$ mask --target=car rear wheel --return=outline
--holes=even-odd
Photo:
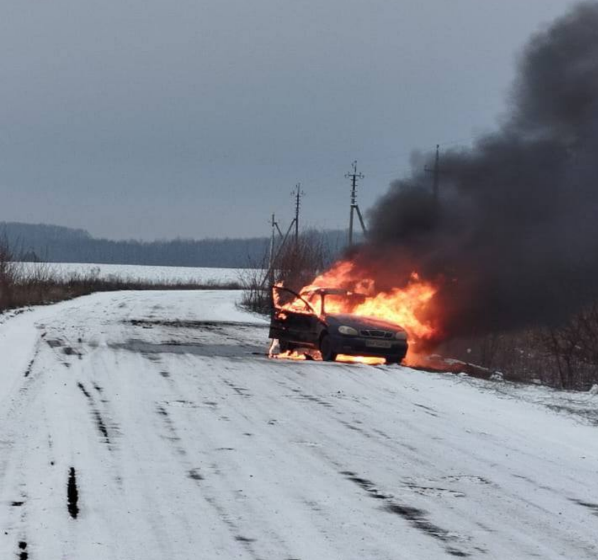
[[[320,352],[324,361],[335,361],[337,354],[333,351],[332,346],[332,342],[328,334],[324,334],[320,341]]]

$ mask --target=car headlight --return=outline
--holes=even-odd
[[[395,334],[395,338],[398,340],[405,341],[407,340],[407,333],[403,331],[400,331]]]
[[[357,330],[352,327],[348,326],[340,326],[338,330],[341,334],[351,336],[356,336],[359,334]]]

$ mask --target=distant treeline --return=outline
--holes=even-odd
[[[130,264],[164,266],[178,266],[240,268],[254,267],[262,265],[269,246],[269,238],[236,238],[195,240],[189,239],[160,240],[154,241],[125,240],[119,241],[95,238],[84,230],[44,224],[29,224],[10,222],[0,222],[0,234],[21,260],[30,261],[89,263],[108,264]],[[346,243],[346,233],[342,231],[329,230],[320,232],[309,232],[321,238],[331,257],[340,254]]]

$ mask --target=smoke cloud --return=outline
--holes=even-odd
[[[414,268],[426,279],[442,280],[437,302],[443,310],[445,332],[454,336],[520,328],[532,325],[558,323],[598,296],[598,3],[584,2],[532,38],[521,56],[509,103],[509,113],[495,132],[479,138],[471,149],[446,151],[441,156],[439,201],[433,199],[430,174],[418,166],[410,177],[394,182],[370,213],[371,237],[353,257],[361,270],[373,271],[379,287],[405,280]],[[433,153],[423,163],[429,167],[434,164]]]

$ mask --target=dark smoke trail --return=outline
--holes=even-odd
[[[431,197],[428,174],[416,171],[410,178],[394,182],[371,212],[371,240],[355,257],[365,270],[376,270],[376,281],[382,286],[404,277],[413,267],[430,279],[444,278],[444,284],[437,298],[447,314],[444,328],[452,335],[479,333],[559,322],[598,296],[598,3],[585,1],[530,41],[521,58],[511,100],[510,116],[496,133],[480,138],[470,150],[443,153],[441,172],[441,196],[437,205]]]

